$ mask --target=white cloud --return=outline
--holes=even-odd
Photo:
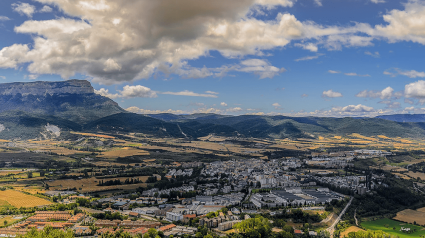
[[[336,107],[332,108],[332,111],[337,112],[351,112],[349,113],[356,112],[370,112],[374,111],[374,108],[372,107],[370,107],[360,104],[356,105],[350,105],[343,107]]]
[[[164,113],[181,114],[186,114],[186,112],[181,110],[174,110],[170,109],[166,110],[156,110],[142,109],[134,106],[126,109],[127,111],[140,114],[159,114]]]
[[[40,75],[31,74],[29,75],[25,75],[24,78],[31,80],[36,80],[39,76]]]
[[[302,94],[301,97],[304,98],[308,97],[308,94]]]
[[[296,59],[294,61],[298,62],[301,61],[311,60],[319,58],[319,57],[325,55],[323,54],[318,54],[314,56],[308,56]]]
[[[218,92],[210,91],[205,91],[206,94],[220,94]]]
[[[319,6],[322,6],[322,0],[314,0],[315,4]]]
[[[330,90],[324,91],[323,90],[322,97],[327,98],[333,98],[342,97],[344,96],[340,93],[338,92],[334,92],[331,88]]]
[[[5,16],[0,16],[0,21],[7,21],[11,19]]]
[[[376,4],[381,3],[385,3],[385,0],[371,0],[371,2]]]
[[[277,6],[292,7],[295,1],[283,0],[227,0],[205,1],[182,0],[176,1],[160,0],[150,1],[128,0],[119,1],[113,0],[86,1],[80,0],[34,0],[40,3],[57,7],[67,18],[38,21],[28,21],[15,28],[15,32],[30,34],[35,41],[25,46],[29,49],[20,51],[23,56],[18,58],[11,55],[0,54],[0,68],[14,68],[23,62],[30,74],[58,74],[67,79],[77,73],[91,77],[93,82],[111,84],[148,78],[163,70],[175,73],[185,78],[196,78],[213,76],[220,77],[220,73],[235,69],[223,68],[217,72],[207,68],[193,68],[184,64],[190,60],[196,60],[214,50],[219,52],[226,58],[242,57],[248,55],[264,56],[264,51],[283,47],[294,41],[304,45],[307,50],[316,51],[316,47],[323,46],[330,50],[339,50],[343,47],[360,47],[373,45],[373,40],[386,40],[390,42],[409,41],[425,44],[425,21],[421,20],[425,13],[425,2],[412,0],[405,4],[405,10],[390,10],[383,18],[386,24],[374,26],[363,23],[354,23],[349,26],[324,26],[311,21],[300,22],[295,16],[288,13],[279,13],[275,19],[266,21],[248,16],[251,9],[257,7],[267,11]],[[283,70],[270,65],[258,71],[237,64],[236,68],[249,73],[257,73],[262,78],[272,77]],[[34,12],[29,4],[15,3],[14,10],[31,17]],[[304,58],[304,60],[316,59],[317,55]],[[0,50],[10,50],[11,45]]]
[[[6,79],[6,77],[4,76],[0,76],[0,79]]]
[[[348,76],[353,76],[366,77],[370,77],[370,75],[368,74],[362,75],[355,73],[352,72],[348,73],[343,73]]]
[[[412,98],[421,99],[421,100],[425,99],[425,82],[424,80],[420,80],[416,82],[415,82],[405,85],[405,91],[404,91],[406,99],[407,98]]]
[[[303,44],[297,43],[293,45],[297,46],[303,48],[303,49],[308,50],[312,52],[317,52],[318,50],[318,46],[312,43]]]
[[[12,6],[13,11],[14,11],[20,14],[21,15],[25,15],[30,18],[31,18],[33,14],[34,14],[36,10],[35,6],[31,5],[27,3],[13,3]]]
[[[272,105],[275,109],[276,110],[283,110],[282,106],[278,103],[273,103]]]
[[[243,111],[243,109],[239,107],[233,107],[235,108],[230,108],[225,111],[230,112],[236,113],[234,112],[239,112]]]
[[[46,5],[44,6],[43,7],[39,12],[44,13],[48,13],[53,11],[54,10],[50,7]]]
[[[104,88],[102,88],[98,90],[94,90],[96,94],[100,94],[99,95],[113,99],[120,97],[120,95],[118,94],[113,94],[109,93],[109,90]]]
[[[386,101],[381,101],[377,103],[384,104],[388,105],[386,107],[386,108],[390,108],[394,109],[401,108],[401,103],[399,102],[395,102],[388,100],[384,100]]]
[[[286,69],[284,68],[280,68],[280,69],[274,66],[273,66],[268,62],[264,60],[256,59],[248,59],[250,60],[245,60],[241,62],[241,67],[236,70],[243,72],[247,72],[256,74],[260,76],[260,79],[268,78],[272,78],[281,73],[286,71]]]
[[[379,58],[380,56],[379,52],[375,52],[373,53],[369,51],[366,51],[364,52],[366,56],[367,55],[371,56],[375,58]]]
[[[133,98],[137,97],[142,98],[156,98],[157,96],[156,92],[152,91],[150,88],[143,86],[139,85],[133,86],[125,85],[127,86],[124,86],[122,91],[120,91],[122,97],[129,98]]]
[[[390,87],[387,87],[381,91],[377,91],[369,90],[371,91],[366,90],[362,91],[357,94],[356,93],[356,97],[369,98],[374,98],[389,99],[393,97],[394,96],[393,91],[394,93],[394,89]],[[397,95],[397,97],[400,97],[400,95]]]
[[[396,9],[389,11],[389,13],[383,16],[384,21],[388,23],[387,25],[377,25],[374,30],[373,34],[376,36],[386,37],[390,42],[405,41],[409,41],[416,42],[421,44],[425,44],[425,23],[424,19],[425,13],[425,2],[416,0],[410,0],[404,4],[405,8],[404,10],[400,10]],[[382,2],[381,0],[376,2]]]
[[[401,75],[406,76],[410,78],[415,78],[419,77],[420,78],[424,78],[425,76],[425,72],[419,72],[415,70],[409,70],[411,71],[406,70],[402,70],[397,68],[392,68],[394,69],[387,70],[383,72],[383,74],[388,75],[392,77],[397,77],[395,76]]]
[[[336,74],[340,73],[340,71],[330,70],[327,71],[332,74]]]
[[[185,96],[202,97],[217,98],[218,96],[214,94],[203,94],[195,93],[191,91],[185,90],[186,91],[176,92],[159,92],[162,94],[172,95],[181,96]]]
[[[220,105],[224,107],[227,107],[229,105],[227,103],[223,102],[221,102]]]

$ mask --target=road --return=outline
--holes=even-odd
[[[351,204],[353,199],[353,197],[351,197],[350,201],[349,201],[344,209],[343,209],[338,217],[330,227],[326,229],[330,234],[331,238],[333,238],[333,234],[335,231],[335,226],[338,224],[342,217],[345,213],[348,208]]]

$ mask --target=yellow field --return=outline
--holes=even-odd
[[[418,178],[418,176],[421,180],[425,180],[425,174],[423,173],[409,171],[407,174],[408,176],[414,178]]]
[[[53,203],[44,199],[22,193],[17,191],[11,190],[7,190],[3,191],[0,191],[0,199],[5,201],[9,203],[11,205],[18,208],[23,207],[31,207],[47,205],[53,204]]]
[[[70,132],[73,134],[84,135],[82,136],[96,137],[108,139],[115,139],[115,137],[105,135],[99,134],[88,133],[84,133]]]
[[[408,209],[398,212],[396,217],[393,218],[393,219],[404,222],[409,223],[413,223],[415,222],[420,225],[425,225],[425,212],[422,212],[425,208],[420,208],[422,209],[414,210]]]
[[[3,217],[4,216],[0,217],[0,226],[4,226],[4,222],[6,221],[7,222],[6,224],[7,226],[17,221],[15,218],[14,220],[12,216],[5,216]]]
[[[355,226],[350,226],[352,227],[347,228],[345,231],[340,234],[340,237],[348,237],[348,235],[351,231],[352,232],[364,231],[364,230],[360,228]]]
[[[121,148],[115,148],[109,151],[102,152],[98,155],[96,156],[99,158],[107,158],[109,159],[121,157],[126,157],[136,155],[149,155],[149,152],[147,151],[129,147],[125,147]]]

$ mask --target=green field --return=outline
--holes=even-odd
[[[425,235],[425,231],[423,227],[409,224],[385,218],[386,219],[375,220],[377,221],[372,221],[362,222],[361,225],[364,229],[371,230],[381,230],[392,235],[398,236],[401,238],[403,238],[420,237]],[[411,230],[417,229],[415,230],[417,231],[409,234],[401,231],[400,230],[401,226],[402,227],[407,228],[411,228]],[[385,226],[388,225],[388,228]]]

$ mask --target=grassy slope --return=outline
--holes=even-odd
[[[407,238],[423,236],[425,235],[425,230],[423,230],[423,227],[404,223],[386,218],[384,219],[379,219],[381,220],[363,222],[362,221],[361,226],[366,229],[373,230],[381,230],[385,232],[390,234],[399,236],[401,238]],[[409,228],[413,229],[417,229],[417,231],[410,234],[399,231],[401,227]],[[387,223],[389,226],[387,229],[385,226]],[[392,228],[395,227],[395,230]]]

